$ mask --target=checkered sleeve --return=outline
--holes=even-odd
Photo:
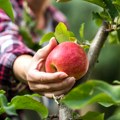
[[[0,90],[2,87],[2,89],[4,88],[6,90],[11,89],[11,81],[13,78],[13,72],[12,74],[13,68],[13,64],[16,58],[21,55],[23,54],[27,54],[32,55],[34,54],[34,52],[26,46],[23,42],[22,37],[19,33],[19,29],[17,25],[11,21],[9,17],[6,15],[4,11],[0,9]]]

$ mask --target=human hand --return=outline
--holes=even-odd
[[[30,89],[35,92],[39,93],[49,98],[52,98],[54,94],[54,96],[59,96],[66,93],[72,88],[75,83],[75,78],[73,77],[69,77],[66,73],[62,72],[48,73],[45,72],[45,62],[46,58],[53,48],[57,46],[57,43],[55,39],[56,38],[52,38],[49,43],[48,45],[41,49],[39,49],[33,57],[31,62],[28,68],[27,75],[27,81]]]

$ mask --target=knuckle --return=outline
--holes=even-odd
[[[29,70],[26,76],[26,78],[28,81],[32,81],[32,75],[30,71]]]
[[[41,55],[42,49],[39,49],[36,53],[34,57],[37,59],[39,59]]]

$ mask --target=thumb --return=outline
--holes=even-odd
[[[57,46],[57,42],[55,38],[56,37],[52,37],[50,40],[49,44],[41,49],[40,49],[36,52],[35,56],[34,56],[36,60],[38,60],[42,58],[46,58],[51,51]]]

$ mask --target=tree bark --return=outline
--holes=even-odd
[[[88,70],[86,74],[82,79],[77,81],[76,85],[78,85],[82,82],[80,81],[84,82],[89,79],[95,65],[97,63],[100,52],[107,38],[109,33],[108,28],[109,30],[108,25],[108,23],[104,22],[103,23],[103,24],[99,29],[96,35],[91,44],[87,55],[88,57],[89,62],[89,66]]]
[[[94,66],[98,59],[98,57],[102,48],[102,47],[106,40],[108,36],[109,32],[107,31],[108,27],[108,24],[105,22],[103,22],[103,24],[98,31],[90,46],[89,50],[87,56],[88,54],[89,66],[88,70],[86,74],[82,79],[77,81],[74,87],[78,86],[81,82],[82,81],[84,82],[89,79],[90,76],[94,67]],[[72,118],[72,113],[73,111],[66,106],[61,103],[59,109],[59,116],[60,120],[71,120]]]
[[[59,107],[59,120],[72,120],[72,115],[73,111],[63,104],[61,103]]]

